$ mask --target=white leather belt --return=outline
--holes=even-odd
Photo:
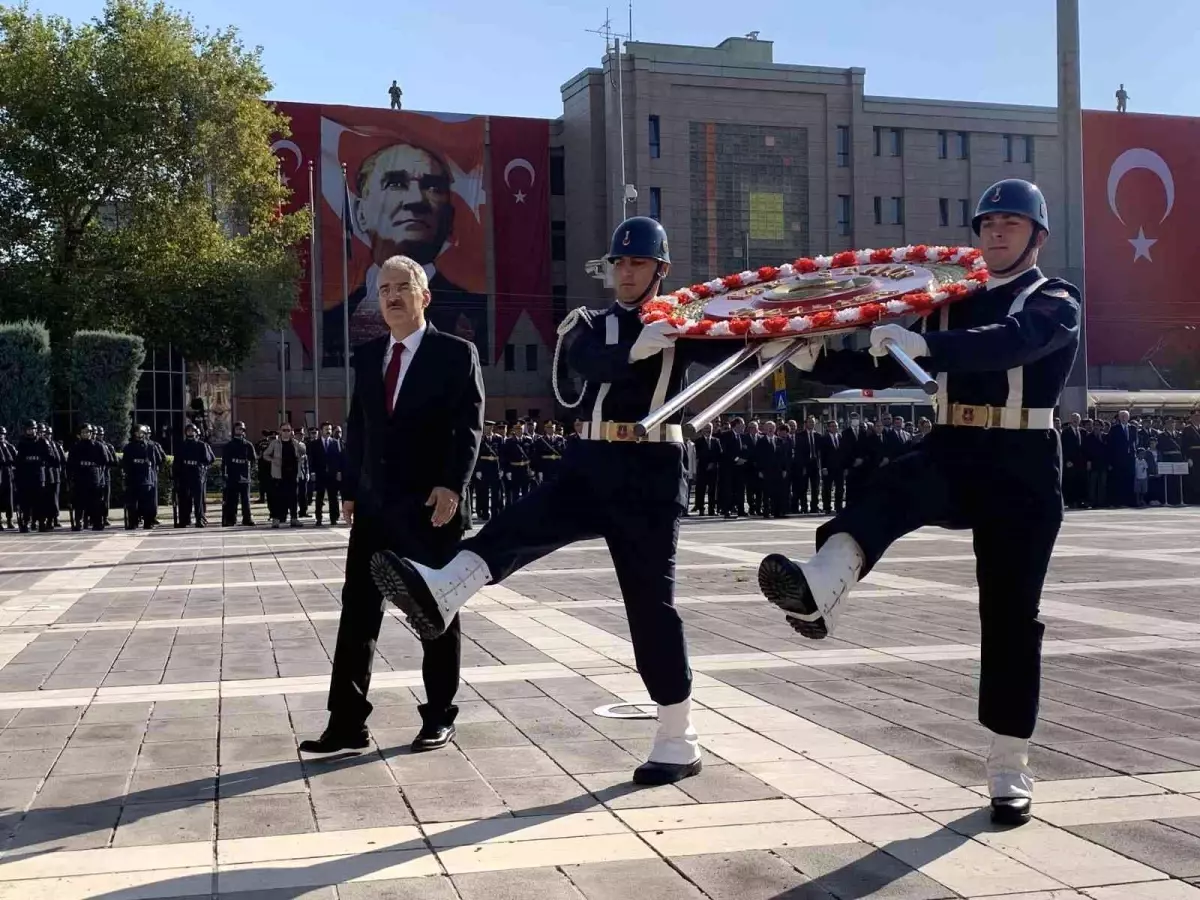
[[[610,442],[654,442],[683,443],[682,426],[677,424],[660,425],[649,429],[645,437],[640,438],[636,435],[635,423],[603,421],[597,423],[582,423],[581,439]]]
[[[1048,430],[1053,426],[1054,408],[1026,408],[1014,409],[1009,407],[982,405],[975,405],[952,403],[946,408],[938,408],[937,421],[939,425],[948,425],[956,427],[995,428],[1010,430]]]

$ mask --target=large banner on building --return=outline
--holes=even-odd
[[[1200,296],[1191,268],[1200,221],[1200,119],[1090,111],[1083,115],[1085,222],[1086,310],[1089,365],[1130,365],[1145,360],[1167,365],[1193,345],[1187,325],[1200,325]]]
[[[350,349],[388,332],[378,309],[376,286],[379,265],[391,255],[404,254],[424,265],[433,297],[426,316],[437,329],[474,341],[484,359],[490,351],[487,292],[484,163],[485,120],[481,117],[300,104],[279,104],[281,110],[292,117],[298,156],[316,159],[317,224],[320,289],[318,336],[326,364],[341,365],[345,317],[348,311]],[[311,350],[311,320],[306,293],[302,293],[292,322],[307,350]],[[307,200],[307,168],[300,173],[305,181],[292,200],[302,207]],[[344,302],[342,284],[343,258],[348,254],[348,302]]]
[[[549,211],[549,123],[545,120],[491,117],[489,130],[491,191],[489,198],[494,222],[493,238],[495,265],[496,313],[496,352],[492,360],[498,359],[522,313],[526,314],[546,345],[553,346],[554,338],[550,261]]]

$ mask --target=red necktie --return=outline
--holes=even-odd
[[[386,409],[389,416],[393,414],[394,410],[402,356],[404,345],[396,342],[393,347],[392,355],[389,361],[384,380]]]

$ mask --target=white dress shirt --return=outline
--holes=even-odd
[[[396,387],[392,399],[392,409],[397,405],[399,393],[407,372],[411,365],[413,357],[420,345],[427,327],[427,323],[423,323],[421,327],[409,335],[402,341],[397,341],[394,336],[390,336],[388,346],[383,359],[383,373],[386,381],[386,373],[397,343],[403,344],[403,354],[401,358]]]

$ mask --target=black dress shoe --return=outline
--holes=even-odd
[[[424,726],[412,743],[411,748],[412,752],[422,752],[434,750],[444,747],[452,741],[457,733],[453,724],[438,727]]]
[[[693,762],[686,764],[673,764],[650,761],[644,763],[636,768],[633,777],[633,782],[638,785],[651,786],[657,786],[673,784],[685,778],[699,774],[702,767],[702,760],[698,759]]]
[[[1021,797],[1006,797],[1002,798],[991,798],[991,818],[993,823],[1001,825],[1014,826],[1022,825],[1030,820],[1032,803],[1031,798]]]
[[[364,725],[356,728],[337,728],[329,727],[318,739],[302,741],[299,745],[300,752],[304,753],[325,754],[337,752],[344,750],[355,750],[367,748],[369,744],[368,730]]]

